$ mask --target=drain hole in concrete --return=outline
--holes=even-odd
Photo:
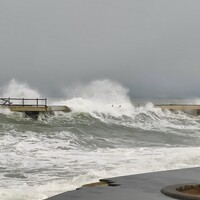
[[[196,195],[200,196],[200,185],[185,185],[184,186],[180,186],[178,189],[177,187],[177,191],[185,193],[185,194],[189,194]]]
[[[192,183],[194,184],[189,183],[191,184],[186,184],[174,185],[168,186],[162,189],[161,192],[166,195],[172,197],[180,199],[191,200],[200,200],[200,184]]]

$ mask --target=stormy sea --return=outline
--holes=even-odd
[[[191,103],[196,104],[200,103],[198,99],[194,100],[158,99],[143,99],[131,98],[127,89],[118,83],[107,80],[95,81],[88,84],[65,89],[68,97],[60,99],[51,98],[47,101],[52,105],[66,105],[71,108],[72,112],[68,113],[56,112],[50,115],[40,114],[38,120],[26,118],[21,113],[11,112],[7,109],[0,109],[0,199],[5,200],[41,200],[62,192],[73,190],[85,184],[98,181],[99,179],[104,178],[164,170],[199,166],[200,162],[200,117],[180,112],[172,112],[154,107],[155,103]],[[1,95],[5,97],[29,97],[36,98],[41,95],[39,92],[22,83],[13,80],[1,89]]]

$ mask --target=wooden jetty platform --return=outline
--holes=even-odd
[[[13,112],[22,112],[27,116],[32,118],[37,119],[39,114],[42,113],[51,113],[56,111],[69,112],[72,110],[69,107],[65,106],[51,106],[47,105],[47,98],[37,98],[33,99],[29,98],[0,98],[0,104],[1,108],[6,108]]]
[[[154,106],[157,107],[158,107],[164,110],[165,109],[167,109],[171,111],[181,111],[189,114],[196,115],[194,116],[200,115],[200,105],[196,105],[184,104],[158,104]]]

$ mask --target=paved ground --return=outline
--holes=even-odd
[[[134,175],[105,179],[105,181],[114,186],[105,186],[87,187],[83,187],[78,190],[63,193],[47,199],[48,200],[170,200],[174,200],[170,197],[166,196],[160,192],[161,189],[169,185],[181,184],[188,183],[195,183],[200,184],[200,167],[194,168],[175,170],[159,172],[150,173]]]

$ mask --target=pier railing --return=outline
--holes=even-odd
[[[12,98],[8,97],[10,98],[0,98],[0,106],[23,106],[21,107],[30,106],[43,107],[47,107],[47,98],[37,98],[33,99],[29,98]]]

